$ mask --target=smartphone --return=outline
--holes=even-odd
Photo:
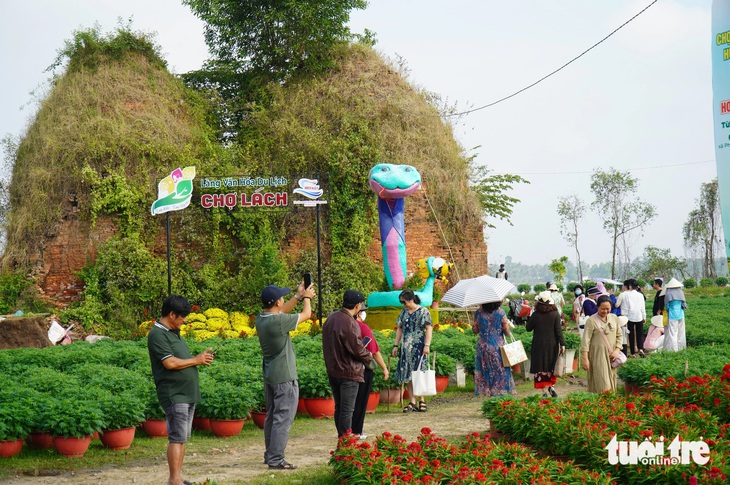
[[[212,352],[209,352],[214,355],[218,352],[217,351],[223,346],[221,345],[219,345],[219,346],[215,348]]]
[[[362,339],[363,342],[363,346],[367,346],[371,341],[372,339],[369,337],[367,336]]]
[[[304,286],[305,290],[311,286],[312,282],[312,278],[311,273],[307,272],[303,275]]]

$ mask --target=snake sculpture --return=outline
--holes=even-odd
[[[368,179],[370,187],[378,196],[378,205],[384,269],[388,287],[394,291],[370,293],[367,300],[367,307],[400,306],[399,296],[406,279],[406,249],[404,215],[405,199],[421,188],[421,175],[415,167],[407,165],[383,164],[376,165],[370,170]],[[423,288],[415,292],[419,296],[422,305],[427,306],[432,303],[435,278],[444,277],[451,267],[443,259],[431,257],[418,262],[419,274],[426,280]]]

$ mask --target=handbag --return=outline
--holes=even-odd
[[[436,389],[436,379],[435,370],[431,370],[429,367],[429,362],[426,358],[426,370],[420,370],[423,362],[424,355],[422,355],[418,364],[417,370],[413,370],[411,375],[413,390],[413,394],[416,396],[433,396],[437,394]]]
[[[500,347],[500,350],[504,367],[511,367],[515,365],[528,360],[526,353],[521,340],[515,340],[511,333],[512,341]]]
[[[611,360],[611,368],[617,368],[624,364],[627,360],[627,356],[622,352],[624,351],[619,350],[619,354],[615,359]],[[598,331],[602,336],[610,356],[612,349],[611,345],[610,345],[606,336],[599,323],[598,326]]]
[[[554,370],[553,374],[556,376],[562,376],[566,374],[567,368],[567,357],[564,351],[561,355],[559,352],[557,359]]]

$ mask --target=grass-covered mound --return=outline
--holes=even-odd
[[[358,288],[365,293],[383,288],[383,266],[370,256],[377,232],[376,197],[367,184],[368,169],[381,162],[415,165],[423,175],[424,189],[410,203],[439,221],[453,253],[462,276],[469,276],[468,262],[460,259],[459,245],[482,240],[481,208],[468,184],[469,162],[426,94],[414,88],[367,45],[341,46],[335,53],[333,69],[324,75],[292,77],[286,84],[271,84],[254,97],[259,100],[244,107],[249,112],[232,143],[220,143],[217,92],[190,89],[168,72],[154,45],[144,36],[122,29],[106,37],[95,31],[77,32],[61,51],[57,64],[65,64],[15,153],[8,241],[3,267],[42,276],[43,258],[51,257],[44,250],[67,221],[79,221],[80,237],[88,239],[87,265],[79,274],[85,287],[78,304],[62,316],[64,322],[73,320],[106,335],[129,336],[146,315],[155,316],[167,292],[163,218],[149,216],[149,206],[156,198],[156,183],[174,168],[195,165],[199,176],[252,175],[319,176],[329,203],[322,212],[323,276],[324,315],[340,305],[343,289]],[[201,306],[253,313],[260,311],[259,292],[264,285],[274,283],[296,287],[303,271],[316,270],[314,210],[201,209],[194,199],[190,207],[172,216],[172,290]]]

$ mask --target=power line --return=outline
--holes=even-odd
[[[639,16],[656,3],[659,0],[653,0],[650,4],[622,24],[606,36],[578,55],[569,61],[553,71],[525,87],[509,95],[488,104],[468,110],[460,112],[445,114],[440,115],[445,118],[450,117],[466,115],[496,105],[513,97],[533,87],[562,70],[577,60],[602,43]]]
[[[635,171],[659,169],[684,166],[695,165],[710,163],[715,163],[715,159],[702,161],[673,164],[658,165],[642,167],[628,168],[622,171],[634,172]],[[534,172],[530,171],[528,175],[567,175],[588,174],[592,174],[593,170],[589,171],[566,171],[560,172],[556,171],[546,172]],[[490,172],[496,175],[504,175],[508,172]]]

